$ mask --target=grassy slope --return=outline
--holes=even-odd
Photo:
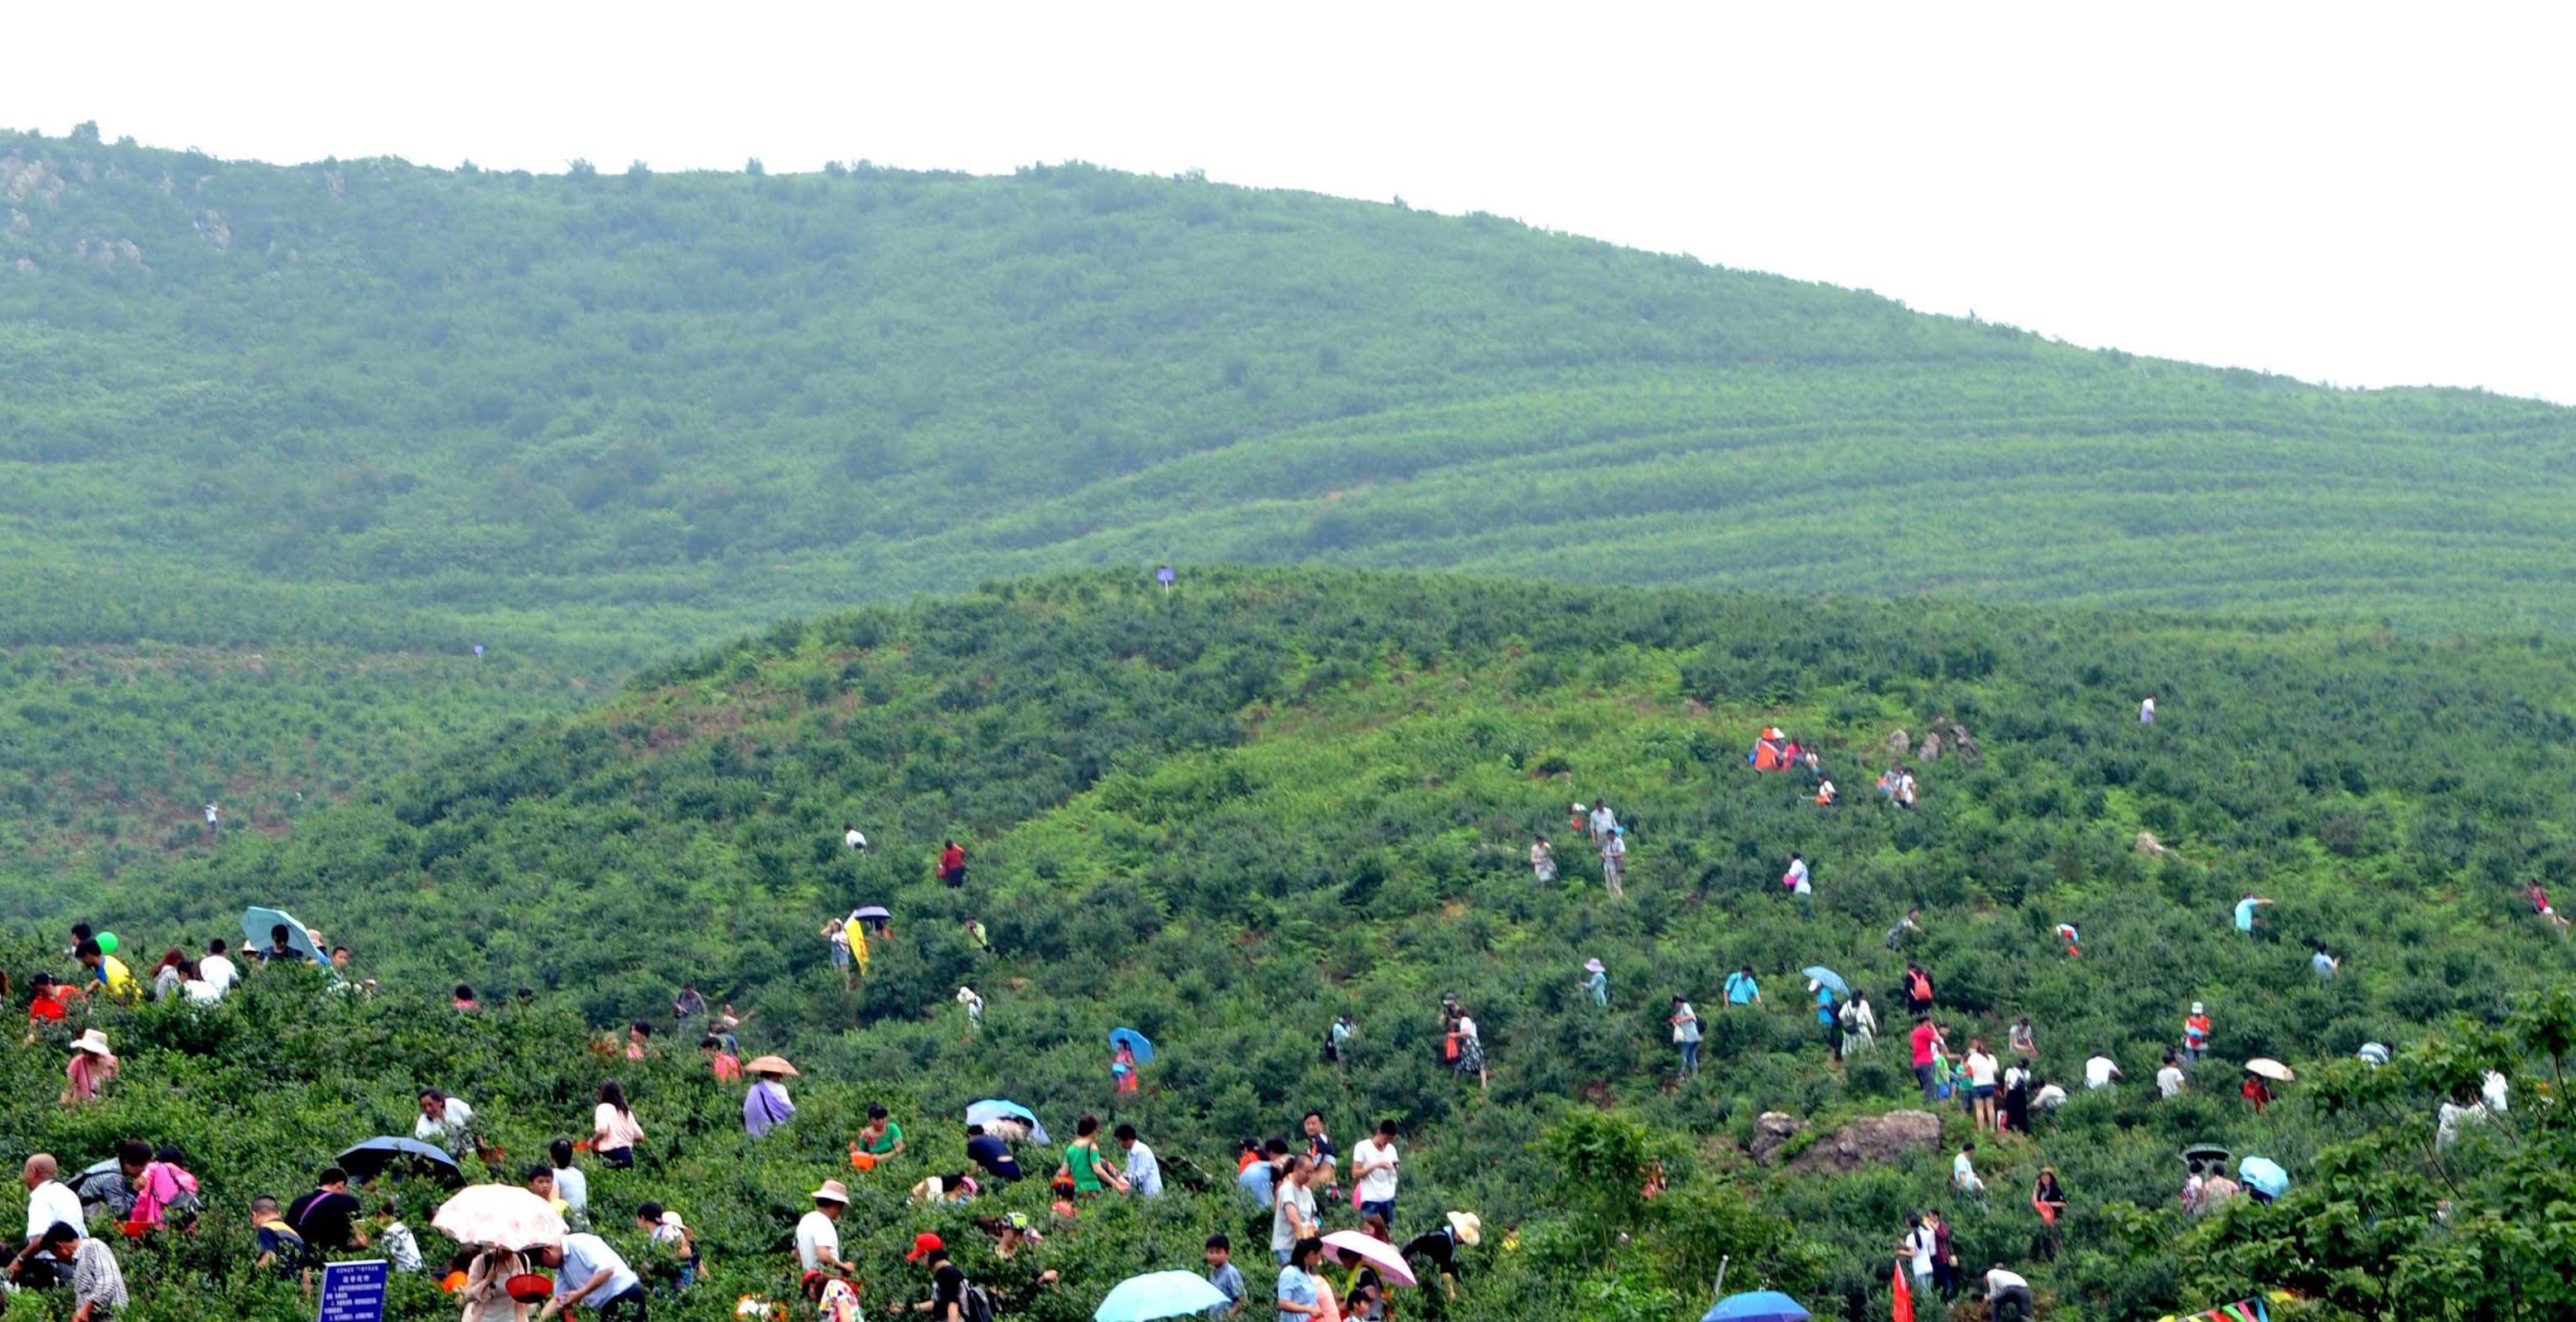
[[[2576,660],[2563,646],[2419,646],[2356,629],[2273,629],[1955,607],[1909,609],[1335,575],[1213,574],[1171,599],[1108,575],[793,627],[654,675],[647,687],[552,732],[473,750],[270,842],[241,842],[174,879],[167,915],[118,918],[137,931],[253,898],[285,898],[394,985],[539,985],[604,1023],[649,1011],[682,975],[741,1000],[828,1076],[902,1081],[932,1115],[998,1090],[1060,1115],[1104,1104],[1097,1035],[1113,1021],[1144,1027],[1168,1049],[1146,1097],[1121,1107],[1174,1153],[1216,1166],[1228,1137],[1272,1130],[1321,1097],[1346,1135],[1364,1115],[1397,1114],[1412,1128],[1423,1200],[1529,1223],[1548,1268],[1496,1310],[1570,1306],[1565,1290],[1641,1288],[1648,1310],[1677,1311],[1689,1263],[1600,1269],[1557,1217],[1567,1188],[1529,1155],[1572,1096],[1614,1107],[1658,1133],[1694,1210],[1653,1224],[1654,1255],[1692,1241],[1732,1245],[1748,1270],[1822,1294],[1872,1288],[1894,1211],[1940,1197],[1937,1158],[1832,1181],[1773,1179],[1734,1152],[1761,1109],[1832,1119],[1901,1104],[1910,1084],[1895,1060],[1828,1069],[1795,1002],[1795,968],[1821,960],[1889,996],[1898,965],[1877,938],[1910,902],[1930,915],[1918,947],[1963,1027],[1997,1037],[2013,1013],[2035,1014],[2054,1074],[2107,1050],[2144,1080],[2191,998],[2212,1004],[2225,1062],[2265,1053],[2308,1064],[2376,1038],[2404,1043],[2454,1013],[2491,1020],[2516,992],[2566,977],[2570,953],[2530,919],[2508,879],[2569,876],[2572,845],[2545,787],[2564,782]],[[2224,1065],[2190,1102],[2083,1098],[2039,1148],[1987,1154],[1999,1190],[2048,1160],[2081,1192],[2076,1251],[2041,1278],[2082,1317],[2120,1317],[2207,1291],[2169,1213],[2128,1221],[2110,1205],[2164,1206],[2180,1142],[2213,1138],[2302,1163],[2339,1130],[2297,1105],[2257,1123],[2228,1101]],[[1559,826],[1568,798],[1607,796],[1639,830],[1629,903],[1605,904],[1589,864],[1539,889],[1520,862],[1529,831]],[[1866,758],[1890,727],[1965,719],[1985,757],[1927,766],[1923,811],[1895,816],[1868,802]],[[1774,1006],[1717,1020],[1703,1083],[1672,1088],[1660,1007],[1678,989],[1709,1005],[1725,968],[1760,969]],[[1741,762],[1745,733],[1770,720],[1819,738],[1854,805],[1829,815]],[[810,932],[819,915],[872,900],[900,915],[864,996],[842,994]],[[1430,1061],[1432,1004],[1444,987],[1463,993],[1494,1044],[1495,1091],[1481,1101],[1440,1078]],[[2005,1196],[1955,1209],[1968,1254],[2019,1257],[2027,1229]],[[1321,1026],[1345,1007],[1361,1015],[1364,1048],[1347,1080],[1314,1065]],[[2249,888],[2277,898],[2277,938],[2249,946],[2226,927],[2227,904]],[[924,877],[926,855],[949,833],[976,846],[975,881],[958,895]],[[961,1045],[949,993],[971,980],[995,1002],[983,1040]],[[1816,860],[1820,896],[1797,909],[1771,883],[1790,848]],[[1573,991],[1584,956],[1609,960],[1617,999],[1604,1018]],[[1739,1188],[1798,1227],[1794,1242],[1717,1210]],[[2312,984],[2298,940],[2326,937],[2351,965],[2332,988]],[[852,861],[833,838],[845,818],[867,825],[879,850]],[[956,933],[966,912],[986,918],[998,952],[979,957]],[[2046,931],[2060,920],[2085,929],[2085,959],[2063,960]],[[2128,846],[2143,826],[2183,855],[2150,863]],[[2133,695],[2161,692],[2165,722],[2139,730]]]
[[[575,675],[628,666],[793,614],[1077,565],[1234,560],[1467,568],[1570,580],[1980,597],[2386,618],[2414,630],[2557,631],[2569,615],[2567,410],[2462,392],[2350,392],[2064,347],[2008,329],[1921,316],[1874,297],[1633,252],[1502,222],[1064,166],[1000,180],[866,170],[834,177],[529,178],[366,161],[285,168],[122,146],[10,136],[0,287],[0,641],[80,646],[148,640],[275,651],[290,642],[451,654],[479,641]],[[394,708],[411,738],[443,725]]]

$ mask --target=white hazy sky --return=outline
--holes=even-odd
[[[2449,383],[2576,403],[2575,4],[2166,3],[1998,5],[1248,4],[602,4],[570,3],[228,4],[19,5],[9,19],[0,122],[60,135],[85,118],[151,144],[278,161],[391,154],[426,164],[560,169],[575,156],[600,164],[813,170],[828,158],[987,172],[1074,158],[1155,174],[1198,168],[1223,181],[1500,214],[1634,246],[1881,292],[1925,310],[1978,314],[2070,340],[2353,385]]]

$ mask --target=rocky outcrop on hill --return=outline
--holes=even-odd
[[[1939,1117],[1921,1110],[1903,1110],[1857,1118],[1812,1142],[1787,1161],[1787,1169],[1796,1172],[1846,1173],[1867,1165],[1895,1161],[1912,1152],[1937,1150],[1942,1142]],[[1809,1129],[1807,1122],[1783,1113],[1767,1112],[1758,1117],[1747,1149],[1758,1163],[1774,1164],[1791,1141]]]

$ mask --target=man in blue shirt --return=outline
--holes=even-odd
[[[585,1304],[597,1311],[603,1322],[647,1322],[646,1296],[639,1278],[622,1257],[595,1234],[576,1233],[565,1236],[562,1246],[545,1246],[539,1250],[541,1262],[556,1272],[555,1294],[541,1309],[538,1322],[547,1322],[576,1306]]]
[[[2234,907],[2234,921],[2238,931],[2250,934],[2255,931],[2257,919],[2256,907],[2273,904],[2272,900],[2249,895],[2243,897]]]
[[[1752,967],[1748,965],[1727,977],[1724,988],[1728,1003],[1734,1005],[1760,1004],[1761,996]]]
[[[1260,1144],[1254,1140],[1244,1140],[1244,1150],[1254,1158],[1242,1166],[1237,1181],[1239,1190],[1246,1194],[1261,1210],[1270,1210],[1273,1205],[1275,1171],[1268,1160],[1263,1157]]]
[[[968,1125],[966,1150],[969,1157],[1000,1182],[1007,1183],[1021,1179],[1022,1172],[1013,1153],[1002,1139],[986,1133],[981,1125]]]

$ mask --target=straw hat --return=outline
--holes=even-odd
[[[1481,1240],[1481,1220],[1475,1213],[1452,1210],[1445,1215],[1447,1221],[1459,1241],[1471,1247],[1479,1246]]]
[[[1592,958],[1587,960],[1583,967],[1585,971],[1592,973],[1606,972],[1603,962],[1597,958]]]
[[[848,1191],[840,1180],[825,1180],[820,1187],[812,1192],[809,1197],[818,1200],[826,1200],[840,1203],[846,1206],[850,1201]]]
[[[71,1044],[74,1050],[89,1052],[103,1056],[112,1055],[111,1051],[103,1031],[93,1027],[87,1030]]]

